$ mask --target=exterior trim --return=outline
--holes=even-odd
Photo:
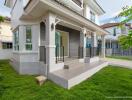
[[[95,25],[99,31],[100,30],[103,34],[108,34],[108,32],[100,27],[100,26],[94,23],[88,19],[86,18],[84,16],[76,12],[77,12],[67,7],[65,5],[63,5],[62,4],[55,1],[51,1],[49,0],[49,1],[42,1],[42,0],[39,0],[45,3],[46,2],[48,4],[48,2],[49,2],[50,5],[54,5],[55,6],[55,4],[57,5],[57,4],[60,4],[58,5],[59,6],[59,5],[70,11],[69,13],[75,13],[79,17],[79,16],[83,18],[82,20],[85,20],[85,21],[81,21],[83,23],[85,22],[86,25],[86,21],[90,22],[92,25]],[[52,4],[51,2],[53,2]],[[53,4],[54,2],[55,4]],[[24,9],[25,11],[26,9]],[[31,2],[30,2],[31,3]],[[27,7],[28,7],[28,6]]]
[[[104,13],[106,13],[102,7],[100,6],[96,0],[94,0],[94,1]]]

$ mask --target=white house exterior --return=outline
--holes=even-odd
[[[131,31],[132,28],[131,23],[124,24],[122,27],[119,27],[120,23],[108,23],[101,26],[101,27],[110,33],[108,34],[107,34],[105,38],[106,38],[106,55],[108,56],[112,56],[110,55],[115,54],[122,55],[123,54],[123,50],[121,50],[121,48],[118,42],[118,37],[122,35],[128,35],[130,29]],[[125,50],[124,52],[125,54],[123,55],[132,55],[132,50]]]
[[[21,74],[42,74],[46,76],[51,80],[56,82],[55,78],[51,77],[51,73],[63,69],[65,65],[66,60],[70,60],[72,63],[71,59],[78,59],[78,62],[84,63],[88,63],[100,60],[99,59],[99,53],[101,57],[105,57],[105,35],[108,33],[97,25],[98,23],[99,25],[98,16],[104,14],[103,10],[95,0],[6,0],[5,5],[12,8],[11,14],[12,28],[14,35],[13,56],[11,62],[14,68]],[[100,49],[97,56],[98,46],[98,41],[101,37],[102,43]],[[67,88],[64,84],[58,83],[64,87]]]
[[[4,22],[1,22],[0,25],[0,59],[10,59],[12,55],[12,45],[13,35],[11,29],[11,25],[10,18],[5,17],[4,20],[5,18]]]

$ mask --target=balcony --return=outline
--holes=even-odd
[[[54,0],[72,9],[76,11],[80,11],[78,12],[82,11],[83,7],[82,8],[83,3],[82,5],[82,0]]]
[[[79,6],[82,7],[82,1],[80,0],[71,0]]]

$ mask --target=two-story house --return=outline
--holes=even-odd
[[[4,22],[1,22],[0,25],[0,59],[10,59],[12,54],[12,45],[13,35],[11,29],[11,23],[10,18],[6,17],[4,17]]]
[[[97,17],[104,14],[104,11],[95,0],[6,0],[5,5],[11,8],[11,13],[12,29],[14,34],[13,57],[11,62],[14,68],[21,74],[42,74],[46,76],[51,80],[60,85],[66,88],[69,88],[78,83],[84,80],[92,75],[103,67],[108,63],[99,61],[99,56],[105,57],[105,36],[107,32],[98,26],[99,22]],[[102,39],[101,46],[103,47],[98,48],[98,39]],[[91,65],[92,62],[96,62],[97,64]],[[88,64],[86,68],[85,64]],[[90,73],[89,70],[93,70]]]
[[[101,26],[101,27],[110,33],[108,34],[107,34],[105,38],[106,38],[106,54],[107,56],[116,55],[132,55],[132,50],[131,49],[129,50],[123,50],[120,46],[118,42],[118,40],[119,36],[124,35],[128,35],[129,32],[132,28],[131,23],[124,24],[122,27],[118,27],[120,26],[120,23],[108,23]]]

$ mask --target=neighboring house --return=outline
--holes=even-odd
[[[11,23],[10,18],[6,17],[3,19],[5,19],[3,23],[2,21],[0,24],[0,59],[10,59],[12,54],[12,41],[13,35],[11,29]]]
[[[108,23],[101,26],[101,27],[110,33],[105,37],[106,39],[106,55],[109,56],[114,54],[115,56],[115,54],[120,55],[132,55],[132,50],[122,50],[118,42],[118,37],[122,35],[128,35],[130,29],[131,31],[132,27],[132,24],[130,23],[125,24],[121,27],[123,28],[119,27],[120,23]]]
[[[108,33],[96,24],[99,24],[98,17],[99,16],[105,13],[104,11],[95,0],[6,0],[5,5],[13,9],[11,11],[12,28],[14,35],[13,58],[12,56],[11,62],[14,68],[21,74],[42,74],[46,76],[51,80],[61,85],[66,88],[69,88],[74,85],[89,77],[103,67],[99,64],[107,65],[103,63],[105,62],[99,63],[95,66],[100,66],[93,69],[93,71],[82,74],[80,74],[84,72],[90,69],[88,67],[87,70],[80,69],[83,71],[81,72],[75,70],[75,73],[69,69],[69,72],[65,72],[68,70],[62,70],[65,68],[69,68],[71,64],[80,68],[80,64],[88,63],[96,61],[99,62],[99,55],[105,58],[105,35]],[[66,75],[70,75],[73,77],[80,76],[74,80],[74,82],[70,84],[68,78],[70,78],[72,78]],[[98,43],[98,38],[102,40],[101,44]],[[64,74],[61,76],[55,75],[55,73],[60,74]],[[90,65],[86,67],[93,66]],[[66,78],[61,78],[63,77],[68,77]],[[60,72],[55,71],[61,71]],[[101,46],[98,45],[103,45]],[[85,75],[81,76],[80,75]]]

